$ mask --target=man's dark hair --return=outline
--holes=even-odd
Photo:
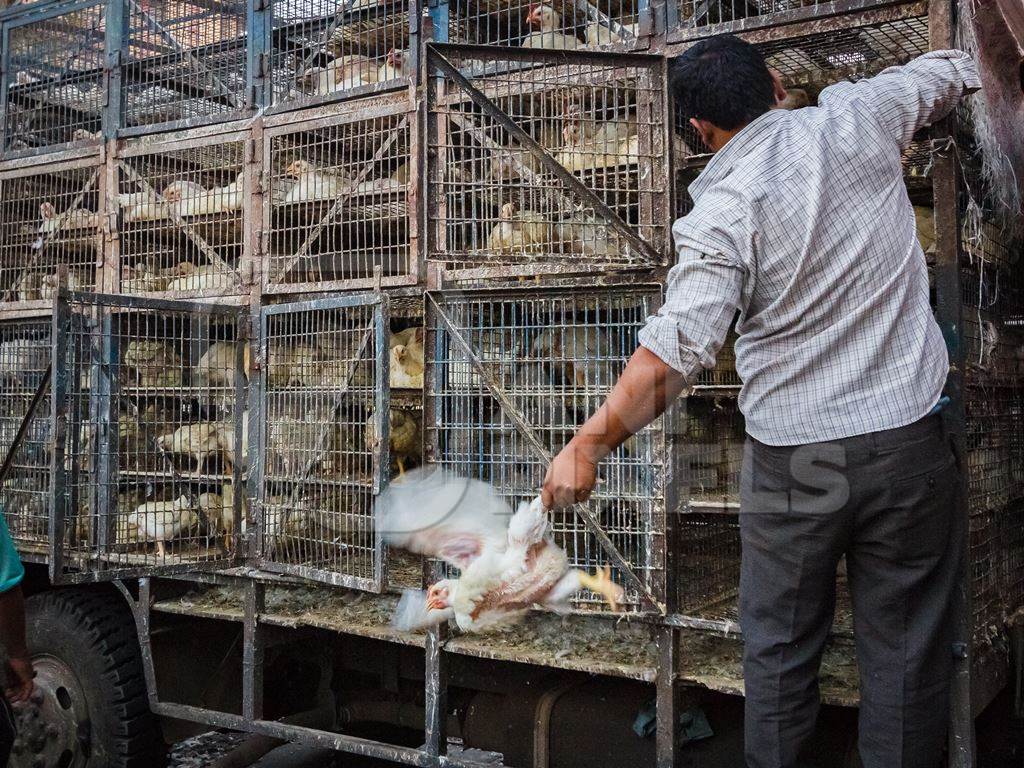
[[[706,120],[724,130],[733,130],[744,126],[775,106],[774,86],[771,74],[760,52],[752,45],[732,35],[725,34],[702,40],[669,62],[669,84],[677,107],[685,121],[692,117]]]

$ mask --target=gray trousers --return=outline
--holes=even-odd
[[[955,522],[958,468],[940,416],[931,416],[905,427],[825,443],[775,448],[748,438],[742,476],[740,524],[742,543],[740,617],[745,643],[745,749],[748,768],[790,768],[800,765],[797,755],[814,726],[819,706],[818,674],[822,653],[833,620],[837,563],[845,553],[854,615],[854,629],[860,678],[859,749],[864,768],[938,768],[947,730],[952,635],[949,606],[956,584],[961,541]]]

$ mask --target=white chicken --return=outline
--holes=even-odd
[[[236,462],[236,447],[234,423],[230,421],[223,421],[216,424],[215,437],[218,448],[224,458],[227,472],[231,473]],[[241,467],[243,471],[248,468],[249,438],[249,414],[247,410],[241,414]]]
[[[279,341],[272,341],[269,346],[267,370],[268,384],[272,388],[312,386],[320,380],[323,370],[317,350],[309,346],[300,344],[292,345]]]
[[[172,279],[180,273],[178,267],[167,269],[160,269],[144,262],[139,262],[132,266],[124,268],[121,282],[122,290],[126,292],[144,292],[165,290]]]
[[[200,358],[193,372],[193,382],[202,388],[217,387],[234,387],[235,383],[237,349],[235,342],[225,341],[213,342]],[[248,344],[243,346],[243,358],[248,357]]]
[[[205,215],[234,211],[241,209],[244,174],[240,173],[231,183],[222,187],[218,187],[207,190],[200,187],[199,190],[190,190],[191,193],[180,197],[176,202],[178,214],[183,217]],[[173,196],[178,197],[182,192],[172,192]]]
[[[200,474],[205,458],[218,454],[221,446],[218,437],[219,424],[210,422],[199,422],[181,426],[172,433],[161,435],[156,439],[159,447],[169,453],[190,456],[195,462],[195,472]]]
[[[607,25],[598,21],[591,21],[585,29],[586,47],[595,48],[610,45],[617,45],[631,42],[638,37],[638,27],[637,23],[620,25],[626,34],[613,30]]]
[[[215,264],[196,266],[190,262],[182,262],[176,269],[182,275],[170,281],[166,287],[166,291],[202,291],[225,287],[231,277],[225,270]]]
[[[40,212],[41,222],[37,230],[41,235],[54,234],[58,231],[67,231],[79,229],[95,229],[98,222],[98,215],[80,207],[58,214],[52,202],[43,202],[40,206]]]
[[[411,59],[408,51],[391,48],[385,56],[384,63],[378,69],[376,77],[376,82],[385,82],[410,76],[411,72]]]
[[[46,275],[41,278],[39,286],[39,299],[46,301],[53,301],[57,294],[59,286],[59,276],[55,272],[54,274]],[[69,272],[67,276],[67,284],[66,286],[68,290],[81,290],[88,287],[85,281],[79,277],[76,273]]]
[[[564,143],[563,148],[554,158],[571,172],[589,168],[599,168],[639,162],[639,151],[636,115],[615,116],[611,119],[600,122],[583,119],[582,111],[578,104],[570,104],[565,111],[563,133]]]
[[[551,225],[542,215],[529,210],[518,212],[516,204],[510,201],[500,208],[500,220],[492,229],[488,236],[485,247],[488,252],[504,254],[533,253],[538,252],[545,246],[551,244]]]
[[[122,353],[122,363],[134,372],[136,383],[142,387],[179,387],[182,383],[183,364],[180,357],[171,345],[157,340],[136,339],[129,342]]]
[[[378,69],[367,56],[351,54],[335,58],[322,67],[315,67],[305,72],[299,83],[305,91],[314,95],[325,95],[333,92],[347,90],[377,82]]]
[[[626,246],[617,231],[590,215],[576,213],[570,219],[555,224],[555,236],[562,252],[589,258],[614,260],[623,256]]]
[[[134,527],[138,542],[155,542],[157,556],[163,559],[166,555],[166,543],[180,535],[196,527],[200,522],[193,502],[188,495],[183,495],[173,501],[163,501],[149,502],[142,504],[129,514],[126,523],[130,531]]]
[[[222,487],[222,493],[206,492],[199,494],[196,501],[198,509],[202,512],[208,524],[210,534],[216,536],[225,535],[224,544],[224,550],[231,550],[231,539],[234,529],[233,500],[233,488],[229,482]]]
[[[572,50],[582,46],[577,37],[562,32],[562,16],[550,6],[544,3],[536,3],[529,6],[527,15],[525,20],[528,26],[536,29],[524,37],[521,43],[521,47],[559,50]]]
[[[379,498],[375,512],[378,528],[389,545],[443,560],[461,572],[460,578],[443,579],[431,586],[425,597],[421,593],[407,592],[396,611],[392,624],[404,630],[426,627],[453,618],[462,631],[480,632],[510,624],[533,606],[563,611],[571,597],[585,588],[603,596],[614,611],[625,595],[621,587],[614,583],[607,568],[592,575],[569,567],[567,555],[552,539],[548,518],[539,498],[521,504],[515,513],[490,485],[434,469],[417,469],[391,484]]]
[[[40,299],[39,289],[40,281],[40,277],[37,273],[29,271],[24,271],[15,283],[14,288],[15,296],[18,301],[34,301]]]
[[[284,203],[292,203],[315,200],[336,198],[341,194],[351,188],[351,179],[341,170],[327,170],[315,168],[310,162],[303,159],[298,159],[289,164],[285,170],[285,176],[294,182],[284,199]]]
[[[423,327],[416,326],[391,334],[389,341],[389,384],[391,388],[400,389],[423,389],[424,362]]]
[[[120,193],[117,198],[118,205],[123,211],[123,222],[138,222],[162,219],[168,217],[168,207],[166,203],[158,200],[155,195],[146,192]]]

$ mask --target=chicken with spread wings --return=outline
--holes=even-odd
[[[377,524],[389,545],[442,560],[460,571],[460,577],[438,580],[426,593],[406,592],[392,620],[396,627],[404,630],[421,628],[453,619],[462,631],[481,632],[510,624],[534,606],[563,611],[571,597],[585,588],[604,597],[614,611],[625,595],[621,587],[612,581],[608,568],[591,574],[570,567],[568,557],[552,538],[549,520],[539,498],[521,503],[515,513],[490,485],[477,480],[463,478],[441,470],[424,468],[411,471],[401,480],[393,482],[377,502]]]

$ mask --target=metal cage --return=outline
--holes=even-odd
[[[120,291],[129,294],[159,294],[175,297],[209,296],[247,293],[254,263],[250,231],[257,206],[253,201],[254,177],[247,172],[258,159],[249,132],[241,130],[210,135],[162,137],[159,141],[136,140],[127,145],[116,158],[117,193],[115,197],[118,225]]]
[[[104,74],[106,25],[105,4],[98,3],[58,6],[39,12],[30,8],[6,21],[0,28],[0,89],[2,96],[3,143],[2,150],[6,153],[26,153],[44,148],[73,143],[94,143],[100,136],[103,109],[106,103]]]
[[[652,29],[652,10],[647,0],[548,0],[548,2],[478,0],[474,2],[447,2],[431,3],[431,12],[436,30],[435,39],[440,42],[463,43],[556,50],[599,49],[631,50],[647,46]]]
[[[348,98],[406,86],[417,77],[416,37],[412,34],[418,25],[419,4],[405,0],[385,0],[381,3],[361,0],[271,0],[272,25],[269,68],[273,105],[292,108],[342,98]]]
[[[69,267],[69,285],[81,289],[94,288],[97,280],[97,258],[101,245],[101,202],[102,170],[97,157],[77,160],[15,167],[10,170],[0,170],[0,302],[51,307],[56,292],[58,267]]]
[[[258,564],[262,568],[327,583],[373,591],[384,589],[384,543],[373,522],[373,500],[387,480],[389,433],[389,379],[385,362],[388,350],[386,298],[380,294],[367,294],[264,307],[261,312],[260,390],[253,428],[258,437],[260,462],[257,479]]]
[[[827,17],[832,17],[829,24],[834,23],[837,16],[854,16],[869,13],[872,9],[887,5],[886,0],[669,0],[667,7],[668,38],[670,42],[707,37],[726,32],[738,33],[746,30],[800,23],[826,26],[820,22]]]
[[[466,279],[663,265],[666,260],[668,209],[667,109],[665,104],[664,59],[655,56],[431,44],[428,48],[428,207],[436,219],[428,231],[428,259],[442,264],[457,279]]]
[[[51,568],[57,581],[81,581],[225,567],[237,559],[242,528],[242,482],[248,451],[245,430],[247,327],[245,311],[236,307],[61,291],[56,309],[53,396],[55,547]]]
[[[835,19],[833,23],[819,30],[780,30],[778,34],[750,33],[742,35],[759,49],[769,67],[778,72],[788,91],[785,107],[793,109],[816,104],[819,94],[825,87],[844,80],[856,80],[873,76],[887,67],[903,63],[930,50],[927,4],[911,3]],[[905,178],[912,184],[925,185],[930,163],[927,142],[920,141],[913,144],[904,154]],[[702,165],[710,151],[678,109],[675,115],[675,131],[681,141],[674,145],[702,158],[698,161]]]
[[[514,505],[536,497],[550,457],[563,447],[578,427],[601,404],[636,345],[636,333],[660,300],[660,288],[635,286],[627,289],[551,289],[428,293],[426,311],[425,461],[489,482]],[[553,515],[555,541],[565,549],[574,568],[591,569],[610,564],[616,580],[625,586],[629,610],[648,610],[664,598],[664,524],[666,503],[672,492],[666,433],[660,419],[634,437],[601,464],[602,479],[589,503]],[[575,601],[578,608],[600,608],[597,596],[586,594]]]
[[[245,0],[226,0],[213,4],[198,2],[123,0],[125,25],[119,58],[121,62],[121,125],[129,129],[160,124],[190,124],[222,120],[247,109],[247,6]]]
[[[263,271],[264,291],[273,292],[362,288],[416,284],[418,277],[418,171],[420,155],[417,143],[417,115],[406,100],[387,105],[347,102],[330,116],[308,115],[297,121],[270,121],[264,133],[263,159],[267,188],[262,211],[267,253]]]
[[[51,483],[50,398],[51,319],[46,317],[0,321],[0,459],[9,467],[0,489],[0,507],[5,515],[9,531],[19,550],[45,554],[49,551]]]

